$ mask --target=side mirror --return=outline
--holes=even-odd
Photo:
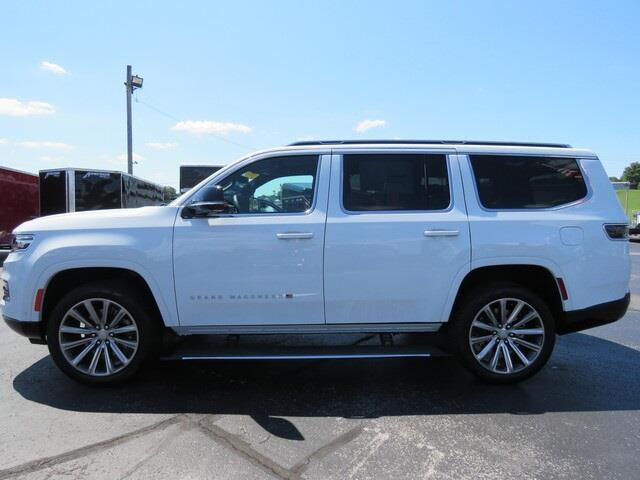
[[[206,189],[198,202],[185,206],[181,213],[182,218],[193,218],[215,216],[213,215],[221,214],[234,213],[236,210],[235,206],[224,199],[224,192],[221,186],[217,185]]]
[[[225,202],[224,195],[224,191],[221,185],[215,185],[205,189],[202,193],[200,200],[200,202]]]

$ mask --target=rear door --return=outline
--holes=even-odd
[[[453,151],[346,151],[332,156],[329,210],[327,219],[325,261],[325,303],[327,324],[443,322],[452,301],[453,286],[470,268],[470,236],[458,163]]]

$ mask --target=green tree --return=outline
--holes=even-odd
[[[177,195],[176,189],[170,186],[164,186],[163,189],[163,194],[164,202],[166,203],[170,202],[176,198],[177,198],[178,194]]]
[[[625,168],[622,176],[622,180],[627,181],[637,186],[640,182],[640,162],[633,162]]]
[[[620,180],[619,178],[615,176],[611,176],[610,178],[609,176],[609,180],[612,182],[619,182]]]

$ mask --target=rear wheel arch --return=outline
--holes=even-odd
[[[82,267],[62,270],[54,274],[47,282],[44,292],[41,315],[41,319],[43,326],[43,331],[46,331],[46,326],[52,311],[65,294],[78,287],[91,283],[103,281],[113,281],[128,289],[134,289],[146,306],[152,309],[151,315],[157,320],[159,326],[164,327],[164,320],[156,299],[148,283],[139,273],[127,268],[103,267]]]
[[[472,270],[466,274],[459,287],[450,313],[449,321],[461,306],[465,298],[478,288],[489,283],[506,282],[519,285],[532,291],[543,299],[551,312],[556,323],[561,319],[564,311],[561,294],[556,277],[548,268],[539,265],[527,264],[510,264],[481,267]]]

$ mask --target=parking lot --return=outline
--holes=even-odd
[[[100,478],[315,478],[319,479],[372,478],[638,478],[640,460],[640,244],[631,244],[633,267],[631,308],[624,319],[611,325],[559,338],[549,365],[533,379],[515,386],[501,387],[481,384],[449,358],[422,360],[288,362],[278,363],[157,363],[127,386],[103,389],[85,387],[70,381],[53,365],[45,346],[33,346],[0,324],[0,479]]]

